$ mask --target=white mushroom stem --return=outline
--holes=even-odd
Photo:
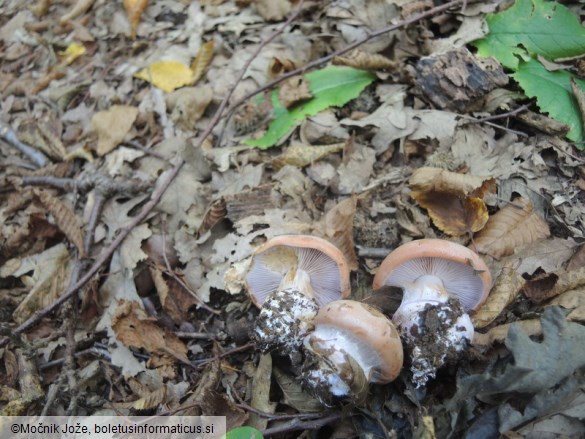
[[[315,292],[312,286],[311,279],[310,275],[305,270],[298,268],[294,268],[289,271],[283,278],[279,286],[279,290],[291,289],[301,291],[306,296],[315,299]]]
[[[420,276],[414,283],[404,287],[404,295],[400,306],[393,317],[394,323],[398,326],[411,358],[411,370],[413,374],[413,382],[418,386],[424,385],[448,359],[452,359],[465,349],[474,336],[474,329],[470,318],[464,311],[458,300],[454,298],[450,298],[441,281],[438,277],[431,275]]]

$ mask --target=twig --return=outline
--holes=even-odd
[[[357,246],[359,256],[369,258],[381,259],[385,258],[392,250],[385,248],[374,248],[359,246]]]
[[[16,134],[7,124],[0,122],[0,138],[6,141],[10,145],[17,149],[23,154],[27,157],[38,167],[43,167],[49,163],[48,159],[43,153],[24,143],[19,140]]]
[[[373,32],[369,32],[366,36],[330,54],[310,62],[301,67],[290,71],[269,82],[263,86],[249,93],[237,101],[229,107],[224,127],[232,116],[234,111],[242,104],[258,94],[272,88],[285,80],[298,75],[303,74],[308,70],[321,66],[336,57],[346,53],[356,48],[370,40],[384,34],[404,27],[449,9],[454,6],[466,3],[467,0],[455,0],[433,8],[392,25]]]
[[[209,362],[216,361],[222,358],[230,355],[236,353],[248,350],[254,347],[254,343],[247,343],[247,344],[234,348],[228,350],[218,355],[208,358],[194,361],[193,363],[196,363],[196,366],[200,367],[208,364]]]
[[[276,427],[268,428],[262,431],[262,435],[266,436],[299,430],[316,430],[332,422],[347,416],[345,413],[337,413],[332,415],[321,418],[320,419],[303,421],[298,419],[294,419],[286,423]]]
[[[524,111],[528,109],[533,103],[528,103],[508,112],[500,114],[488,116],[483,118],[475,119],[472,118],[471,123],[483,123],[489,121],[501,119],[511,117]]]

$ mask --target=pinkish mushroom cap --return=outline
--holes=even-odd
[[[373,281],[373,289],[376,290],[385,285],[403,287],[413,283],[421,277],[430,275],[441,280],[445,289],[449,294],[459,298],[463,308],[467,311],[475,309],[487,298],[493,283],[489,269],[483,260],[474,252],[468,248],[453,242],[437,239],[421,239],[404,244],[393,251],[384,259]]]
[[[348,297],[350,293],[349,268],[344,256],[339,249],[329,242],[321,238],[305,235],[282,235],[271,239],[257,249],[253,255],[251,264],[245,279],[246,287],[251,299],[256,306],[261,307],[268,295],[278,290],[284,290],[288,288],[295,288],[312,298],[321,306],[332,301]]]

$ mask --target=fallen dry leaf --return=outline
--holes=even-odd
[[[358,261],[353,238],[354,231],[353,226],[357,203],[357,199],[355,195],[340,202],[331,209],[322,219],[320,223],[316,227],[322,236],[334,244],[344,255],[350,270],[355,271],[358,267]]]
[[[427,210],[434,224],[442,231],[452,236],[460,236],[464,234],[481,230],[487,222],[489,217],[486,206],[482,199],[486,193],[495,191],[495,181],[491,178],[460,174],[437,168],[423,167],[414,171],[409,181],[410,186],[412,190],[411,195],[421,206]]]
[[[207,67],[211,61],[213,57],[214,45],[214,41],[210,40],[202,44],[191,66],[192,77],[191,78],[191,84],[197,83],[204,73]]]
[[[393,70],[397,68],[397,63],[382,55],[375,53],[368,53],[358,49],[356,49],[345,56],[337,56],[332,59],[332,65],[341,65],[353,67],[358,69],[371,70]]]
[[[136,36],[136,33],[139,22],[143,12],[146,8],[148,4],[148,0],[124,0],[123,4],[131,26],[130,36],[133,40]]]
[[[291,165],[300,168],[311,165],[311,164],[324,158],[331,154],[342,151],[346,143],[334,143],[336,144],[324,145],[316,145],[294,144],[286,148],[284,152],[272,160],[272,164],[275,170],[279,170],[286,165]]]
[[[173,279],[169,280],[164,278],[162,271],[156,268],[148,268],[154,282],[159,299],[162,307],[175,323],[180,324],[186,321],[188,317],[190,308],[198,303],[198,300],[190,294],[180,285]]]
[[[472,321],[475,328],[482,328],[486,326],[496,319],[507,306],[512,303],[524,285],[525,281],[517,272],[513,265],[516,263],[509,261],[503,266],[502,270],[495,283],[486,301],[472,317]]]
[[[86,253],[84,246],[84,239],[79,218],[74,213],[69,206],[46,190],[40,189],[34,189],[33,192],[47,210],[53,216],[56,226],[63,232],[70,242],[74,244],[78,251],[80,260],[86,257]]]
[[[110,152],[120,144],[131,129],[138,114],[138,110],[134,107],[123,105],[114,105],[108,110],[95,113],[92,119],[92,129],[97,133],[98,137],[97,154],[103,156]]]
[[[581,323],[585,322],[585,288],[578,288],[578,289],[567,291],[550,301],[550,305],[558,305],[566,309],[571,310],[567,316],[567,320],[576,321]]]
[[[0,277],[5,278],[10,276],[20,278],[24,285],[29,288],[29,292],[13,313],[12,317],[17,323],[21,323],[37,311],[52,303],[64,292],[72,266],[67,249],[62,243],[49,248],[41,253],[29,256],[23,259],[15,258],[8,261],[0,268]],[[27,274],[32,271],[32,275]]]
[[[252,388],[252,395],[250,405],[256,409],[266,413],[274,413],[277,404],[270,401],[270,390],[272,370],[272,358],[270,353],[260,355],[260,359],[253,379]],[[267,424],[267,419],[252,412],[247,424],[258,429],[265,429]]]
[[[148,362],[149,367],[160,368],[164,369],[166,377],[170,375],[168,368],[177,362],[188,363],[187,348],[181,340],[173,334],[163,329],[153,320],[149,318],[137,302],[131,301],[120,301],[112,319],[112,327],[118,340],[128,347],[133,347],[146,350],[151,356]]]
[[[258,13],[264,20],[269,21],[279,21],[283,19],[292,9],[291,2],[288,0],[253,0],[254,5]]]
[[[585,286],[585,266],[574,270],[549,273],[526,282],[523,290],[525,295],[534,302],[539,303],[550,299],[570,290]]]
[[[294,77],[287,80],[283,83],[279,89],[279,95],[278,93],[279,100],[284,107],[288,109],[297,104],[298,103],[311,99],[313,96],[309,89],[309,83],[307,79],[299,76],[300,77]]]
[[[61,17],[60,22],[62,24],[74,19],[85,13],[88,9],[89,10],[95,1],[96,0],[78,0],[68,13]]]
[[[476,251],[489,255],[497,259],[514,253],[518,248],[544,238],[550,237],[550,232],[547,224],[533,210],[532,202],[528,199],[523,197],[519,197],[503,208],[489,219],[485,227],[474,238],[474,243]]]

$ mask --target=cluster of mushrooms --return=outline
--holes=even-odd
[[[402,303],[390,319],[371,305],[348,299],[350,286],[348,265],[341,251],[325,239],[303,235],[286,235],[273,238],[255,250],[246,278],[246,286],[252,300],[261,310],[253,328],[252,338],[262,352],[272,352],[288,357],[303,386],[325,404],[330,405],[342,400],[361,402],[367,394],[370,383],[384,384],[394,380],[400,373],[403,363],[403,342],[410,361],[411,380],[418,387],[425,385],[442,365],[457,358],[473,338],[474,330],[468,312],[476,308],[486,299],[491,287],[491,275],[484,261],[471,250],[458,244],[438,239],[424,239],[410,242],[397,248],[384,259],[373,281],[373,289],[377,290],[386,285],[403,288]]]

